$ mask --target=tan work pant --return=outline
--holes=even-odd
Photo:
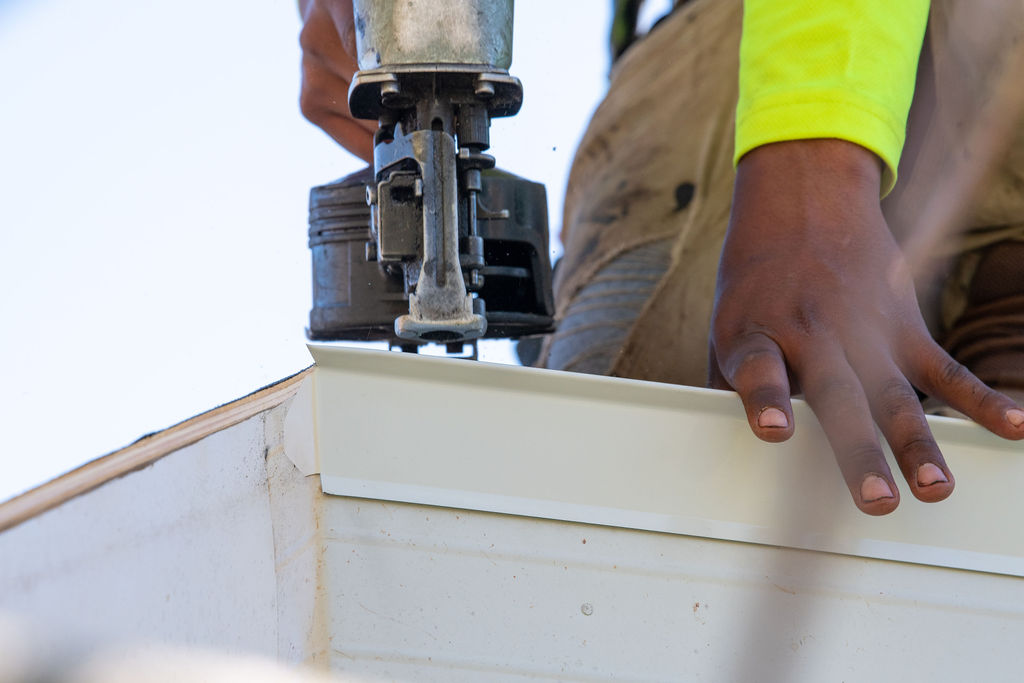
[[[643,245],[663,246],[669,253],[645,296],[619,324],[626,325],[606,368],[586,371],[681,384],[704,385],[707,374],[707,343],[719,255],[728,222],[734,176],[732,161],[742,3],[738,0],[693,0],[671,15],[625,53],[614,66],[608,95],[595,113],[578,150],[569,178],[562,232],[565,255],[556,275],[556,307],[561,323],[570,312],[574,320],[546,340],[539,364],[567,369],[588,350],[571,346],[577,331],[588,326],[580,295],[589,296],[588,286],[626,253],[642,253]],[[1007,0],[982,0],[981,4],[999,6],[1008,14],[1003,21],[988,21],[986,29],[964,35],[965,15],[994,9],[979,7],[979,0],[936,0],[933,4],[912,121],[899,184],[885,208],[896,238],[902,239],[935,178],[926,171],[951,155],[971,156],[965,140],[949,138],[963,131],[965,113],[990,104],[1011,44],[1024,43],[1024,3]],[[945,251],[963,255],[1004,239],[1024,239],[1024,135],[1016,134],[996,171],[973,198],[958,237],[945,240]],[[960,259],[940,286],[940,297],[922,291],[923,313],[938,335],[962,311],[971,258]],[[935,116],[936,103],[946,107],[946,120]],[[965,109],[962,96],[965,92],[972,99]]]

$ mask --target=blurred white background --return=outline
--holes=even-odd
[[[199,0],[0,0],[0,368],[4,446],[0,462],[0,501],[132,441],[301,370],[310,363],[303,332],[311,297],[306,230],[308,188],[344,175],[363,165],[302,119],[298,110],[300,21],[294,1],[209,3]],[[524,80],[525,104],[518,118],[497,120],[492,127],[493,151],[501,167],[547,184],[553,232],[558,230],[566,175],[576,143],[607,82],[610,0],[517,0],[513,74]],[[491,359],[512,361],[508,343],[488,350]]]

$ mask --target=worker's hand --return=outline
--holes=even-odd
[[[376,122],[353,118],[348,107],[348,89],[357,66],[352,0],[299,0],[299,7],[304,23],[300,36],[300,43],[303,51],[300,105],[303,115],[310,121],[321,128],[344,148],[368,162],[372,161],[373,149],[373,135],[377,128]]]
[[[873,427],[877,423],[914,495],[924,502],[940,501],[951,494],[955,482],[931,434],[913,387],[939,398],[1003,438],[1024,439],[1024,412],[1006,397],[984,385],[933,341],[920,314],[910,274],[879,208],[880,162],[870,151],[840,140],[807,140],[764,145],[747,154],[738,165],[731,221],[722,254],[711,334],[711,385],[738,391],[755,435],[767,441],[785,441],[794,431],[790,394],[802,392],[823,426],[856,505],[867,514],[881,515],[895,510],[900,496]]]

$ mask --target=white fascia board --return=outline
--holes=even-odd
[[[1024,576],[1024,503],[1018,493],[1024,474],[1024,449],[964,420],[930,417],[929,423],[958,482],[949,500],[931,505],[916,501],[904,487],[899,510],[884,517],[868,517],[855,508],[815,416],[803,401],[794,400],[796,435],[784,444],[765,444],[751,435],[738,397],[730,392],[595,376],[312,344],[317,370],[312,395],[314,440],[324,493],[476,510],[813,550],[955,568]]]

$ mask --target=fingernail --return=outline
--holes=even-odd
[[[784,428],[788,427],[788,420],[784,412],[777,408],[769,407],[761,410],[757,419],[757,424],[759,427]]]
[[[878,475],[871,474],[864,478],[861,487],[861,497],[863,502],[868,503],[887,498],[893,498],[894,494],[887,481]]]
[[[1020,427],[1024,422],[1024,410],[1014,408],[1007,411],[1005,415],[1008,421],[1016,427]]]
[[[923,487],[938,483],[948,483],[948,479],[940,468],[936,465],[932,463],[925,463],[918,468],[917,473],[917,485]]]

